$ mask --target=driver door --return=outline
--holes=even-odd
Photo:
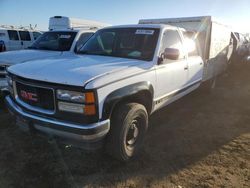
[[[188,67],[187,56],[184,51],[183,46],[182,38],[181,38],[178,30],[166,30],[163,35],[163,37],[161,43],[161,47],[160,54],[162,54],[166,48],[171,48],[178,49],[180,52],[179,58],[177,60],[163,59],[161,63],[157,65],[156,71],[157,79],[157,100],[163,105],[170,99],[175,96],[181,93],[183,89],[186,86],[188,77]],[[155,102],[158,103],[157,101]]]

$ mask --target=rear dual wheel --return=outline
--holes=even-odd
[[[137,103],[129,103],[127,104],[123,104],[116,108],[112,116],[111,121],[111,129],[108,136],[107,147],[107,152],[116,158],[121,161],[127,161],[137,155],[140,148],[141,148],[148,126],[148,116],[146,108],[142,105]]]

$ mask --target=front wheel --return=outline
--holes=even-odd
[[[117,107],[114,112],[111,119],[111,129],[107,139],[107,143],[106,148],[109,154],[110,154],[116,158],[121,161],[127,161],[134,157],[138,152],[143,142],[148,126],[148,116],[147,111],[143,105],[135,103],[129,103],[127,104],[121,104],[121,106]]]

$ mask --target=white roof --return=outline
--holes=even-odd
[[[27,27],[18,26],[20,27],[16,26],[8,25],[0,25],[0,29],[3,30],[11,30],[26,31],[31,31],[42,32],[40,31],[39,30]]]
[[[168,24],[182,22],[201,22],[205,20],[211,22],[212,22],[229,27],[228,25],[223,24],[216,19],[215,17],[209,16],[199,16],[195,17],[187,17],[171,18],[167,18],[151,19],[143,19],[139,20],[139,24]]]
[[[176,28],[176,27],[170,25],[162,24],[133,24],[131,25],[119,25],[115,26],[105,27],[105,29],[114,28],[146,28],[159,29],[167,27]]]
[[[168,18],[152,19],[143,19],[139,20],[139,24],[161,24],[175,22],[182,21],[180,22],[187,21],[185,22],[196,21],[200,21],[204,19],[211,19],[211,16],[201,16],[199,17],[188,17],[172,18]]]
[[[97,29],[102,28],[106,26],[110,26],[107,24],[95,21],[89,20],[84,19],[72,18],[61,16],[53,16],[55,17],[51,17],[49,21],[49,30],[60,30],[71,29],[69,30],[78,29],[90,29],[94,28]]]

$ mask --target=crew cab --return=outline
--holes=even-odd
[[[196,49],[195,43],[190,39],[186,39],[183,34],[185,30],[178,27],[162,24],[139,24],[131,25],[107,27],[99,30],[93,35],[79,51],[78,55],[61,58],[36,60],[12,66],[7,69],[8,75],[7,77],[10,93],[5,99],[6,104],[10,112],[16,117],[18,126],[27,131],[37,133],[43,133],[68,143],[90,149],[95,149],[99,147],[105,147],[108,153],[120,160],[127,161],[134,157],[138,152],[143,142],[148,126],[148,117],[157,110],[167,105],[189,93],[199,87],[203,78],[204,63]]]
[[[75,53],[94,33],[98,29],[108,25],[94,21],[79,19],[59,16],[55,16],[50,18],[49,25],[49,30],[40,36],[32,45],[28,47],[28,49],[23,50],[0,53],[0,90],[6,91],[7,89],[6,72],[6,68],[12,65],[34,60],[38,59],[51,58],[58,58],[71,55]]]

